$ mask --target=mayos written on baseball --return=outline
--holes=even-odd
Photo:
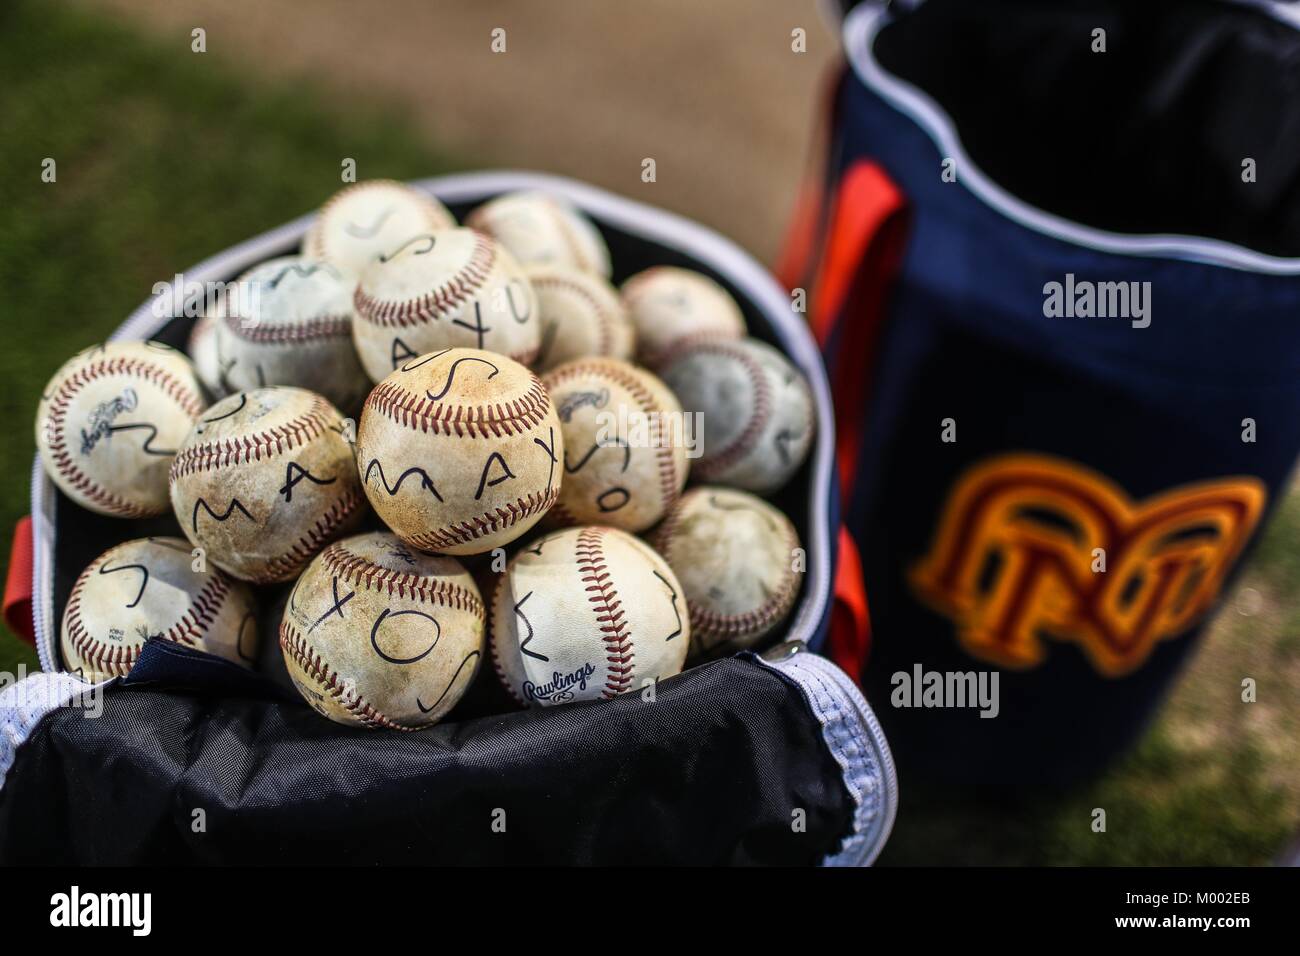
[[[646,412],[620,405],[616,410],[604,410],[596,414],[596,443],[600,446],[618,446],[636,448],[683,447],[689,460],[699,458],[702,452],[703,432],[703,412]]]

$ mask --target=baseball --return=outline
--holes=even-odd
[[[600,276],[564,266],[543,265],[525,267],[525,272],[537,296],[540,322],[540,349],[534,366],[541,373],[574,359],[590,356],[604,356],[628,360],[633,357],[635,333],[614,287]]]
[[[607,358],[588,358],[564,364],[541,379],[556,409],[563,438],[564,477],[559,500],[549,516],[564,524],[604,524],[630,531],[642,531],[659,521],[680,495],[688,472],[683,419],[678,401],[660,379],[626,362]]]
[[[607,278],[611,275],[610,255],[603,238],[591,221],[564,199],[538,191],[521,191],[500,196],[478,207],[466,217],[466,225],[493,236],[523,265],[553,265],[573,268]]]
[[[298,388],[272,387],[233,394],[214,405],[190,432],[173,462],[170,475],[171,502],[177,519],[192,544],[205,550],[208,560],[241,579],[264,584],[292,579],[323,546],[346,530],[365,504],[344,419],[322,397]]]
[[[167,475],[171,460],[206,403],[191,363],[182,353],[156,342],[122,342],[90,347],[70,359],[52,376],[39,402],[35,425],[36,443],[44,469],[55,485],[75,503],[100,514],[131,518],[157,516],[167,511]]]
[[[656,370],[666,359],[670,351],[701,338],[739,339],[747,333],[740,308],[730,294],[714,280],[700,273],[676,267],[658,266],[643,271],[629,278],[622,287],[622,300],[635,328],[637,353],[640,363]]]
[[[219,398],[228,394],[229,389],[223,384],[221,362],[218,354],[217,333],[222,306],[215,303],[209,305],[195,322],[187,342],[186,351],[193,365],[196,376],[209,396]]]
[[[510,542],[532,527],[556,501],[560,492],[564,450],[559,420],[549,397],[534,373],[502,355],[471,349],[444,349],[406,362],[376,386],[365,402],[358,432],[357,461],[366,493],[379,517],[404,541],[421,550],[459,555],[480,553]]]
[[[354,413],[372,385],[358,361],[352,338],[352,298],[355,282],[327,263],[291,256],[274,259],[256,266],[237,280],[238,294],[226,298],[225,314],[216,321],[212,343],[223,392],[228,393],[275,385],[295,386],[317,392],[338,408]]]
[[[375,382],[418,356],[447,347],[467,347],[493,351],[527,365],[537,357],[541,333],[536,295],[514,257],[491,237],[466,228],[417,235],[389,249],[363,272],[354,297],[356,316],[353,327],[355,345],[365,370]]]
[[[574,700],[608,699],[681,672],[690,641],[690,629],[680,585],[669,565],[644,542],[618,529],[591,526],[560,531],[546,536],[515,556],[499,581],[492,602],[491,650],[496,674],[518,703],[533,706],[547,706]]]
[[[457,703],[476,675],[484,651],[485,608],[472,577],[456,559],[418,553],[386,531],[353,536],[331,544],[314,559],[292,589],[280,627],[280,642],[289,676],[306,701],[321,714],[339,723],[413,731],[436,723]]]
[[[691,624],[691,659],[699,659],[733,653],[754,646],[781,623],[793,607],[801,582],[795,563],[799,540],[794,526],[782,512],[750,493],[714,486],[705,486],[692,489],[680,499],[650,540],[680,580]]]
[[[90,683],[126,675],[137,660],[146,640],[156,637],[213,654],[249,668],[256,658],[257,632],[254,599],[250,589],[213,566],[197,572],[190,544],[181,538],[161,537],[132,540],[108,550],[88,566],[74,583],[62,620],[61,647],[66,667]]]
[[[455,218],[436,198],[401,182],[381,179],[358,182],[340,190],[322,206],[317,218],[304,236],[302,247],[303,254],[312,259],[330,262],[346,275],[356,277],[380,255],[389,252],[414,235],[456,227]]]
[[[767,495],[783,487],[805,460],[814,438],[815,420],[810,389],[802,374],[777,350],[753,339],[735,341],[719,340],[699,343],[681,352],[663,368],[661,374],[686,411],[701,413],[700,456],[692,465],[697,480],[728,485]]]

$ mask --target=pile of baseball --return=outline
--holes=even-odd
[[[53,375],[40,404],[35,434],[49,478],[76,504],[104,515],[141,518],[173,513],[185,537],[145,538],[118,545],[95,560],[75,582],[62,622],[62,650],[67,668],[94,682],[128,673],[147,640],[161,638],[250,667],[256,661],[258,588],[285,585],[279,642],[292,683],[317,711],[339,722],[412,731],[439,721],[467,691],[487,654],[502,685],[521,705],[538,706],[639,691],[691,664],[753,646],[777,627],[795,603],[802,567],[798,537],[789,519],[761,497],[784,487],[808,454],[815,426],[807,382],[778,351],[747,336],[741,309],[719,284],[702,274],[674,267],[651,267],[614,288],[609,252],[597,227],[564,200],[537,192],[502,195],[471,212],[462,228],[435,198],[398,182],[370,181],[347,187],[325,203],[297,254],[261,263],[230,285],[195,324],[187,355],[156,342],[116,342],[80,351]]]

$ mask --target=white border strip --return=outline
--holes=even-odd
[[[808,378],[817,410],[818,430],[812,454],[812,493],[809,549],[808,592],[792,620],[789,639],[807,642],[829,609],[831,587],[830,490],[832,477],[834,420],[829,389],[819,351],[805,322],[793,310],[789,298],[768,271],[739,246],[710,229],[685,218],[563,177],[520,171],[503,171],[454,175],[420,180],[412,184],[452,203],[475,202],[503,192],[524,189],[544,189],[562,195],[603,222],[621,230],[677,250],[715,269],[733,283],[767,318],[787,354]],[[31,504],[33,517],[34,563],[33,599],[38,652],[43,670],[56,670],[57,628],[53,619],[53,544],[55,536],[55,491],[37,458],[34,466]],[[205,260],[183,274],[190,283],[227,279],[264,260],[294,249],[316,215],[311,213]],[[153,297],[136,309],[112,336],[110,340],[139,340],[155,334],[165,322],[153,314]]]
[[[761,658],[763,664],[781,672],[798,684],[821,727],[826,746],[842,770],[844,784],[854,804],[853,831],[844,838],[839,849],[822,860],[824,866],[838,867],[871,866],[891,835],[898,808],[898,784],[893,758],[878,719],[854,682],[830,660],[808,651],[800,651],[772,662]]]
[[[923,91],[886,72],[874,56],[874,43],[879,30],[891,20],[885,9],[865,4],[853,10],[845,20],[843,38],[846,54],[857,77],[896,109],[914,120],[929,136],[943,156],[956,159],[961,170],[961,182],[977,199],[1023,227],[1073,244],[1119,255],[1164,257],[1275,275],[1300,275],[1300,259],[1271,256],[1218,240],[1173,234],[1127,235],[1088,227],[1044,211],[1017,198],[990,179],[970,158],[949,115]],[[1300,15],[1291,12],[1284,15],[1275,8],[1268,8],[1282,22],[1300,22]]]
[[[31,675],[0,692],[0,789],[2,789],[8,773],[15,761],[17,750],[30,738],[36,727],[46,714],[67,704],[80,695],[95,692],[92,685],[83,682],[70,674],[45,672]]]

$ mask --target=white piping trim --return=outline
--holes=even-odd
[[[843,771],[843,781],[854,803],[852,832],[845,836],[838,851],[824,857],[823,866],[872,866],[892,832],[898,808],[898,783],[892,754],[876,716],[856,685],[841,669],[828,659],[809,651],[800,651],[775,662],[760,658],[763,664],[783,673],[800,687],[814,715],[821,725],[826,746]]]
[[[67,673],[42,672],[27,677],[0,692],[0,791],[12,767],[19,747],[30,738],[40,720],[51,711],[67,704],[80,694],[98,694],[97,685],[90,685]]]
[[[1174,234],[1126,235],[1089,227],[1049,213],[1020,200],[990,179],[970,158],[949,115],[928,94],[885,71],[874,56],[874,42],[879,31],[890,19],[885,9],[866,4],[853,10],[844,22],[843,40],[848,60],[860,80],[900,112],[910,117],[932,139],[942,156],[956,158],[962,171],[960,182],[980,201],[1023,227],[1066,242],[1114,254],[1171,258],[1276,275],[1300,275],[1300,258],[1274,257],[1219,240]],[[1300,19],[1289,15],[1278,19]]]
[[[812,491],[807,594],[793,617],[788,640],[808,641],[829,609],[831,546],[829,523],[834,421],[829,388],[819,352],[806,324],[793,310],[790,300],[768,271],[734,242],[691,220],[563,177],[530,172],[503,171],[454,175],[420,180],[412,184],[452,203],[479,201],[498,193],[523,189],[543,189],[559,193],[600,220],[627,232],[683,252],[723,274],[766,316],[786,353],[807,376],[817,410],[818,430],[812,453]],[[54,537],[54,490],[37,457],[33,474],[32,501],[35,561],[32,603],[43,611],[36,615],[37,643],[43,669],[56,669],[56,630],[53,626],[52,548]],[[295,248],[315,216],[313,212],[209,258],[183,273],[185,280],[199,283],[232,277],[257,263]],[[132,313],[110,340],[147,339],[169,321],[153,315],[153,296]],[[37,515],[49,515],[38,536]]]
[[[60,670],[54,648],[56,629],[53,625],[53,590],[52,586],[53,578],[52,562],[55,536],[55,494],[54,485],[45,472],[38,453],[33,464],[31,499],[33,562],[32,606],[36,648],[42,670],[48,672]]]

